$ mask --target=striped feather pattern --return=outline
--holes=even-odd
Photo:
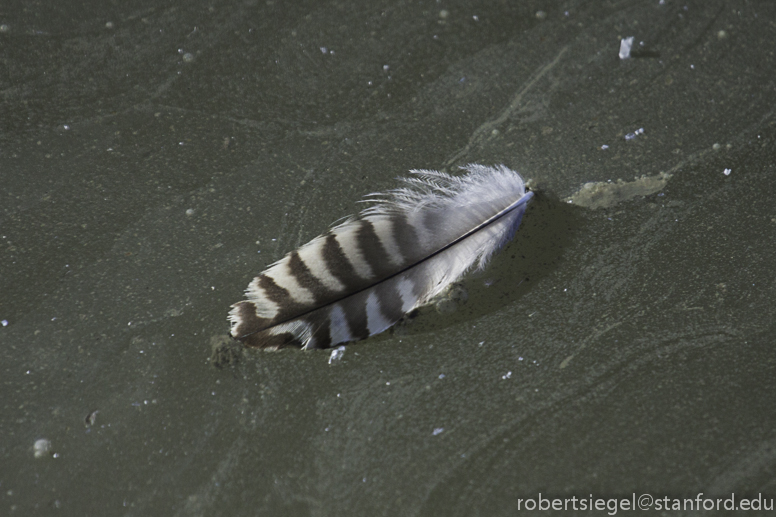
[[[473,267],[482,268],[493,254],[514,236],[532,193],[526,191],[521,176],[503,166],[489,167],[474,164],[464,167],[468,174],[458,176],[427,170],[412,171],[413,175],[402,179],[403,187],[385,193],[368,195],[369,207],[287,255],[254,278],[246,290],[246,300],[234,304],[229,315],[232,336],[251,347],[277,349],[293,345],[307,349],[331,347],[340,343],[361,339],[382,332],[397,322],[405,313],[425,304]]]

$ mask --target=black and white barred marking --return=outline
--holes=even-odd
[[[413,171],[416,176],[403,179],[406,186],[383,195],[357,217],[335,227],[275,263],[253,280],[246,291],[246,300],[234,305],[229,316],[232,336],[253,347],[276,349],[291,345],[307,348],[326,348],[344,342],[362,339],[386,330],[412,309],[424,304],[476,264],[482,268],[493,253],[513,236],[532,194],[526,193],[521,176],[503,166],[494,168],[470,164],[467,175],[457,177],[434,171]]]

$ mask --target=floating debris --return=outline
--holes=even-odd
[[[622,60],[629,59],[631,56],[631,49],[633,44],[634,38],[633,36],[621,39],[621,43],[619,53],[619,58]]]
[[[52,446],[51,441],[47,439],[43,438],[35,441],[33,448],[34,452],[34,457],[39,459],[50,455]]]
[[[732,170],[728,168],[725,168],[723,172],[723,173],[725,176],[729,176],[732,172]]]
[[[327,364],[332,364],[333,362],[337,362],[341,360],[345,352],[346,348],[344,345],[332,350]]]
[[[580,190],[565,200],[576,205],[592,209],[611,207],[620,202],[640,196],[645,196],[658,192],[664,188],[668,181],[672,176],[668,173],[662,172],[653,176],[642,176],[629,183],[619,179],[615,182],[591,182],[584,184]]]
[[[436,436],[444,432],[444,428],[440,428],[435,428],[432,433],[433,436]]]
[[[504,380],[511,378],[513,372],[509,371],[504,375],[503,374],[501,378]]]
[[[97,415],[99,412],[99,410],[95,410],[91,412],[85,417],[84,421],[86,428],[91,427],[96,423],[96,419]]]

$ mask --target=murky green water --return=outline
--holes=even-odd
[[[776,495],[775,329],[776,207],[775,8],[769,1],[388,2],[386,3],[286,2],[12,4],[0,8],[0,321],[0,515],[517,515],[519,499],[548,497],[728,496]],[[466,278],[468,302],[451,315],[425,308],[408,326],[348,347],[342,360],[330,365],[328,352],[245,353],[236,366],[217,369],[210,363],[211,341],[228,332],[226,313],[256,272],[356,209],[361,195],[395,186],[395,177],[412,168],[449,168],[468,162],[503,163],[527,176],[540,191],[515,239],[484,272]],[[608,208],[589,209],[565,201],[587,183],[614,184],[670,174],[662,190],[614,189]],[[635,36],[633,58],[619,60],[620,38]],[[43,438],[51,445],[36,458],[34,444]]]

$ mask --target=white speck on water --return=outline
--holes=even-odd
[[[320,51],[324,54],[327,54],[328,52],[328,48],[326,47],[320,47]]]
[[[336,348],[337,349],[332,350],[327,364],[332,364],[333,362],[337,362],[341,360],[345,352],[346,348],[344,345]]]
[[[432,433],[433,437],[434,436],[441,434],[443,431],[444,433],[444,428],[440,428],[435,428]]]
[[[190,208],[185,211],[185,213],[188,217],[189,215],[189,217],[194,215],[195,211],[193,208]]]
[[[390,65],[385,64],[387,65],[383,65],[383,69],[384,71],[388,71],[390,67],[388,66]]]
[[[630,36],[632,37],[622,38],[619,53],[619,58],[623,60],[631,58],[631,50],[633,43],[634,37]]]
[[[503,374],[501,378],[504,380],[511,378],[513,372],[509,371],[504,375]]]
[[[50,440],[42,438],[35,441],[33,446],[35,458],[42,458],[49,454],[51,450],[52,445]]]
[[[609,149],[609,146],[605,144],[600,147],[602,149],[600,150],[605,150]]]
[[[114,27],[114,23],[110,21],[109,21],[105,23],[105,28],[109,29],[113,29]]]
[[[525,359],[522,357],[518,357],[519,362],[520,361],[522,361]]]
[[[440,374],[438,378],[440,379],[444,379],[445,378],[445,374]]]
[[[4,327],[8,326],[9,324],[8,320],[7,320],[4,319],[0,321],[0,324]]]
[[[626,134],[625,137],[626,140],[630,140],[634,139],[639,135],[644,134],[644,128],[640,128],[634,132]]]
[[[479,21],[479,17],[477,15],[473,15],[473,20],[475,21]]]
[[[723,172],[724,175],[729,176],[732,172],[732,170],[728,168],[725,168]]]
[[[439,14],[438,14],[441,19],[445,19],[449,17],[450,12],[444,9],[442,10],[440,10]]]
[[[695,69],[695,68],[694,64],[691,64],[690,67],[691,69]]]
[[[8,32],[10,29],[10,28],[7,24],[3,24],[1,25],[0,26],[0,33]]]

